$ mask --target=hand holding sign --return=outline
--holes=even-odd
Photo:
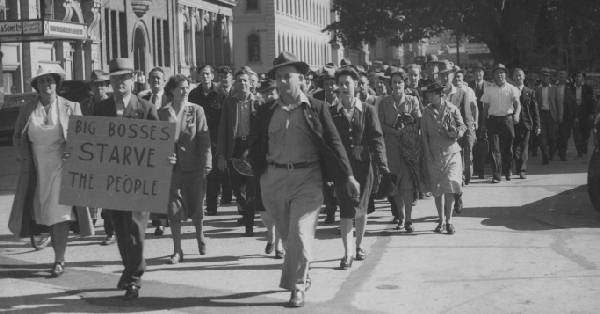
[[[173,164],[176,160],[174,153],[174,125],[167,122],[100,117],[70,116],[67,144],[69,148],[64,167],[60,198],[60,203],[64,204],[124,210],[150,211],[162,213],[166,213]]]

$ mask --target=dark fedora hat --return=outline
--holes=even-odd
[[[438,67],[439,71],[438,74],[448,73],[451,72],[455,72],[455,69],[454,63],[446,59],[442,60],[440,60],[438,63]]]
[[[335,72],[335,76],[336,82],[339,78],[339,77],[343,75],[347,75],[351,77],[355,80],[357,80],[359,79],[359,75],[355,68],[351,66],[344,66],[340,68]]]
[[[101,82],[105,82],[109,81],[109,77],[107,74],[100,70],[94,70],[91,75],[90,79],[90,83],[94,83],[96,82],[100,83]]]
[[[340,67],[342,67],[352,65],[352,63],[350,59],[346,57],[344,58],[340,61]]]
[[[433,82],[433,83],[428,85],[423,91],[423,92],[428,93],[441,93],[445,87],[441,85],[441,84],[437,82]]]
[[[499,63],[495,65],[493,69],[492,73],[496,73],[496,71],[505,71],[503,72],[508,73],[508,71],[505,65],[500,63]]]
[[[274,77],[274,73],[277,69],[282,67],[291,65],[296,67],[300,74],[306,74],[310,69],[309,65],[304,62],[299,60],[294,54],[290,52],[284,51],[279,54],[279,56],[274,59],[273,63],[273,67],[267,74],[268,77]]]
[[[426,65],[428,63],[437,63],[439,62],[438,59],[437,55],[428,54],[426,57],[425,61]]]
[[[261,86],[256,90],[260,93],[266,93],[274,89],[276,89],[276,84],[274,80],[264,80],[266,81],[262,81]]]
[[[401,77],[403,79],[401,80],[406,80],[408,77],[406,73],[403,68],[396,66],[389,66],[387,70],[386,69],[386,74],[390,79],[394,76],[397,75]]]
[[[129,58],[116,58],[109,61],[109,76],[116,75],[126,74],[131,73],[134,71],[133,60]]]

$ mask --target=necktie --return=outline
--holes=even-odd
[[[154,93],[153,92],[151,99],[152,104],[156,105],[157,99],[158,99],[158,95]]]

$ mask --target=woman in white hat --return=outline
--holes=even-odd
[[[69,116],[74,115],[81,115],[80,106],[78,102],[71,102],[57,95],[57,90],[64,77],[64,70],[58,65],[39,65],[37,73],[31,80],[31,84],[38,94],[37,100],[22,106],[16,122],[13,142],[17,150],[17,158],[20,164],[19,176],[9,224],[10,230],[17,235],[26,236],[31,230],[30,217],[39,225],[49,226],[52,244],[55,254],[55,262],[51,270],[51,277],[59,277],[64,271],[65,255],[70,221],[76,220],[72,206],[59,204],[59,193],[61,182],[61,175],[64,159],[67,155],[65,150]]]

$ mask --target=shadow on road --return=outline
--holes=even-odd
[[[483,218],[481,224],[485,226],[504,226],[510,229],[522,231],[539,231],[556,229],[577,228],[596,228],[600,227],[600,214],[594,210],[588,196],[587,186],[583,185],[578,187],[538,201],[521,206],[515,207],[465,207],[462,213],[459,217],[466,217]]]
[[[113,312],[127,313],[149,311],[181,309],[193,307],[253,307],[257,306],[264,307],[276,306],[281,307],[285,302],[275,302],[264,297],[263,302],[243,302],[242,300],[280,292],[276,290],[270,291],[247,292],[216,296],[194,297],[141,297],[134,301],[125,301],[121,299],[121,293],[117,296],[113,294],[116,289],[81,289],[61,292],[29,295],[22,297],[0,297],[0,311],[9,311],[13,313],[25,313],[32,314],[53,312],[54,313],[100,313]],[[112,295],[106,296],[109,292]]]

